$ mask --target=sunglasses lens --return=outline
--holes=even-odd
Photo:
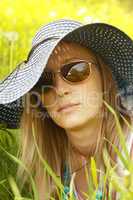
[[[50,72],[46,72],[48,71],[44,72],[44,73],[40,78],[36,85],[34,87],[35,90],[39,92],[48,92],[53,86],[53,74]]]
[[[83,61],[78,61],[76,62],[70,63],[65,65],[60,69],[61,74],[64,78],[70,82],[79,82],[85,80],[90,74],[91,68],[90,63]],[[50,72],[52,71],[46,71],[45,69],[45,71],[41,77],[40,78],[36,85],[32,88],[39,92],[45,92],[45,93],[51,90],[54,86],[54,73]]]
[[[78,61],[80,62],[72,63],[68,64],[63,66],[61,69],[62,76],[67,80],[71,82],[77,82],[85,80],[90,74],[90,64],[84,61]]]

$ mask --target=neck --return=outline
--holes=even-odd
[[[85,157],[93,156],[96,152],[96,149],[99,138],[100,140],[101,132],[102,122],[102,118],[97,117],[97,118],[92,119],[87,122],[87,123],[71,129],[70,130],[66,130],[67,136],[68,134],[68,140],[69,138],[71,145],[72,143],[73,150],[79,154],[84,156]]]

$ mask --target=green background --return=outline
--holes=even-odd
[[[62,18],[65,18],[78,20],[84,24],[89,23],[102,22],[111,24],[116,26],[127,33],[131,37],[133,38],[133,27],[132,29],[133,21],[133,5],[131,0],[120,1],[120,0],[66,0],[68,1],[60,0],[21,0],[0,0],[0,13],[1,11],[0,20],[0,79],[2,79],[8,75],[16,66],[20,62],[25,59],[28,52],[31,46],[31,42],[34,35],[39,27],[54,20]]]
[[[133,39],[133,5],[132,0],[101,0],[66,0],[68,1],[60,0],[0,0],[0,80],[4,79],[16,66],[19,63],[26,58],[27,54],[31,47],[31,42],[37,30],[41,26],[54,20],[64,18],[77,20],[85,24],[99,22],[108,23],[112,25],[116,26],[128,34]],[[7,178],[9,173],[14,176],[16,169],[16,165],[9,158],[0,147],[0,200],[4,200],[13,199],[8,182]],[[7,131],[0,128],[0,146],[4,147],[4,149],[13,154],[16,155],[18,143],[18,137],[19,135],[17,130],[13,130],[10,135]]]

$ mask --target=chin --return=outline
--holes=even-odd
[[[55,123],[61,127],[65,129],[70,129],[75,127],[79,125],[81,121],[78,117],[78,119],[75,117],[72,118],[71,116],[70,118],[66,119],[61,118],[63,119],[59,121],[56,120]]]
[[[79,116],[72,116],[74,117],[70,117],[67,119],[62,120],[64,119],[62,119],[58,124],[59,126],[65,129],[77,129],[78,127],[82,127],[83,126],[88,122],[88,118],[82,116],[78,117]]]

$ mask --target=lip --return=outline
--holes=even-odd
[[[79,105],[79,103],[74,103],[76,104],[66,104],[60,107],[57,111],[59,112],[66,109],[74,106]]]

